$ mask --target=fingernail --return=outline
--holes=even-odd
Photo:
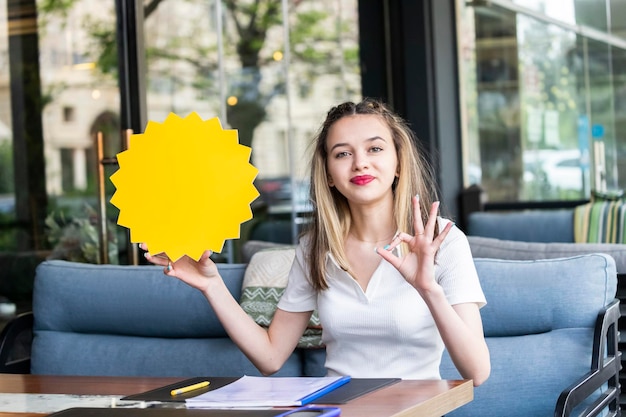
[[[420,197],[418,193],[417,195],[416,193],[415,198],[419,200]]]
[[[385,245],[383,249],[386,250],[388,250],[390,248],[390,244],[386,244],[388,245]]]
[[[169,271],[173,270],[172,269],[172,265],[169,261],[167,267],[168,272]]]
[[[378,247],[374,247],[374,252],[377,253],[378,251]]]

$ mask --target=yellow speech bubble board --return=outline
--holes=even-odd
[[[239,238],[241,223],[253,218],[250,205],[260,194],[252,183],[259,171],[249,162],[252,148],[239,144],[237,130],[223,130],[217,117],[203,121],[197,113],[191,113],[185,119],[171,112],[163,123],[149,122],[144,133],[131,135],[128,149],[117,155],[119,168],[110,178],[116,188],[110,202],[120,210],[117,223],[130,229],[130,240],[134,243],[146,243],[151,253],[165,253],[173,262],[186,254],[197,261],[206,249],[221,253],[225,240]]]

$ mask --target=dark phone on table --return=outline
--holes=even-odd
[[[340,416],[341,412],[340,408],[336,407],[312,406],[303,406],[286,412],[278,415],[275,417],[335,417]]]

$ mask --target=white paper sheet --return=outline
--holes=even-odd
[[[187,408],[216,408],[297,406],[302,405],[308,402],[307,397],[312,394],[314,398],[324,394],[349,381],[349,377],[265,377],[245,376],[225,386],[186,400]]]
[[[0,412],[5,413],[37,413],[48,414],[75,407],[104,408],[146,408],[154,405],[155,402],[121,400],[123,396],[117,395],[86,395],[64,394],[45,394],[23,393],[0,393]]]

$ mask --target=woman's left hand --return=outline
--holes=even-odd
[[[419,292],[431,290],[436,285],[434,270],[435,256],[445,238],[453,226],[451,221],[434,237],[438,215],[439,201],[432,204],[427,224],[422,224],[419,197],[415,196],[412,200],[414,211],[414,236],[407,233],[400,232],[394,238],[389,245],[384,248],[377,248],[376,252],[395,267],[412,286],[416,288]],[[398,257],[394,254],[392,250],[403,242],[407,244],[409,252]]]

